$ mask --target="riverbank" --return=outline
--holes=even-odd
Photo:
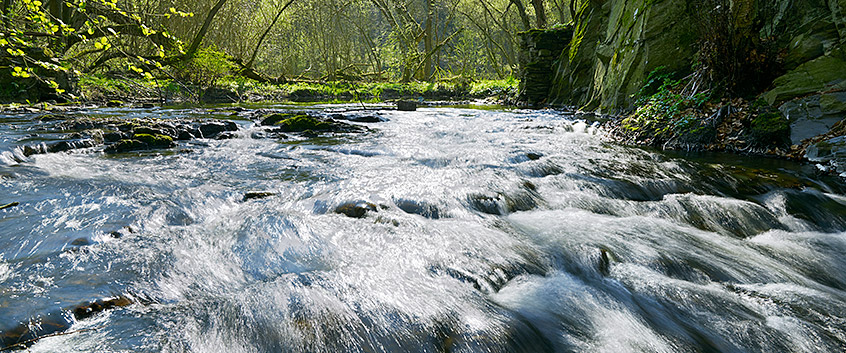
[[[214,85],[206,88],[185,84],[172,80],[149,80],[118,78],[109,78],[102,76],[89,75],[81,78],[79,82],[80,101],[101,104],[116,101],[131,103],[142,103],[169,104],[189,102],[210,103],[249,103],[274,101],[315,102],[344,102],[348,101],[379,102],[401,99],[447,101],[482,100],[494,103],[514,102],[517,92],[518,81],[513,79],[499,80],[449,80],[437,82],[411,82],[407,83],[359,82],[337,81],[333,82],[305,81],[281,83],[263,83],[241,77],[221,79]]]

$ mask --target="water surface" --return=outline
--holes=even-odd
[[[70,334],[42,339],[30,349],[35,352],[173,351],[180,352],[382,352],[516,352],[843,351],[846,347],[846,202],[841,181],[814,175],[812,167],[768,159],[720,155],[675,155],[606,143],[596,125],[553,111],[517,111],[443,107],[408,112],[382,111],[387,122],[368,124],[370,133],[283,140],[254,138],[260,129],[247,119],[183,108],[142,110],[104,109],[87,112],[100,115],[181,117],[208,116],[235,118],[241,130],[235,140],[187,140],[174,150],[109,156],[95,148],[23,157],[16,147],[59,138],[63,135],[44,130],[27,115],[0,115],[0,204],[16,201],[22,205],[0,212],[0,330],[47,320],[50,315],[68,315],[66,309],[99,298],[125,294],[138,302],[73,323]],[[332,212],[340,204],[362,201],[378,206],[361,219]],[[275,197],[242,201],[249,191],[273,192]]]

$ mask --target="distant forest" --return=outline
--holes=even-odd
[[[577,0],[211,0],[204,1],[171,0],[3,0],[2,7],[0,68],[4,77],[15,79],[36,79],[61,91],[63,72],[90,73],[128,72],[143,78],[182,76],[189,79],[198,72],[195,65],[214,70],[214,65],[230,65],[256,79],[276,77],[318,80],[421,81],[459,77],[484,78],[504,78],[513,76],[517,67],[519,32],[534,28],[549,28],[568,23],[581,5]]]

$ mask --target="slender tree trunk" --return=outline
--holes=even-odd
[[[570,0],[569,2],[569,6],[570,16],[573,22],[576,18],[576,4],[577,0]]]
[[[532,4],[534,8],[536,16],[536,20],[537,28],[542,29],[547,28],[546,10],[545,12],[544,0],[532,0]]]
[[[511,0],[511,4],[512,3],[516,6],[519,17],[520,16],[524,31],[525,30],[527,30],[531,28],[530,21],[526,11],[525,7],[522,2],[522,0]]]
[[[426,18],[424,40],[424,53],[430,53],[433,48],[433,38],[432,23],[434,19],[434,7],[433,0],[424,0],[426,5],[425,7],[427,13]],[[426,81],[430,80],[432,76],[432,55],[426,55],[424,62],[424,67],[423,74]]]
[[[190,46],[185,55],[186,58],[189,58],[193,56],[199,48],[214,18],[218,12],[220,10],[227,0],[219,0],[210,11],[207,16],[202,26],[195,36]]]
[[[246,68],[251,68],[265,38],[268,34],[272,28],[277,22],[283,13],[295,0],[289,0],[279,11],[276,15],[271,23],[266,29],[260,37],[252,54],[249,60],[245,65]]]

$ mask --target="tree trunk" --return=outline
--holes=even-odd
[[[434,19],[434,7],[433,0],[424,0],[426,5],[426,18],[424,40],[424,53],[430,53],[433,48],[433,38],[432,23]],[[425,81],[431,80],[432,74],[432,55],[425,55],[424,68],[423,72]]]
[[[576,4],[577,0],[570,0],[569,5],[570,16],[573,22],[574,21],[575,23],[576,15]]]
[[[245,68],[251,68],[253,64],[263,42],[265,38],[268,34],[272,28],[277,22],[283,13],[295,0],[289,0],[279,11],[276,15],[271,23],[263,33],[260,37],[252,54],[249,60],[245,65]]]
[[[511,0],[511,1],[516,7],[522,23],[523,25],[523,29],[526,30],[530,29],[531,27],[529,18],[526,12],[525,6],[523,5],[522,0]]]
[[[542,29],[546,28],[547,26],[546,12],[545,11],[544,0],[532,0],[532,4],[534,8],[536,16],[536,20],[537,28]]]
[[[63,0],[49,0],[49,11],[52,16],[57,19],[61,20],[63,17],[63,6],[64,8]]]
[[[220,10],[227,0],[219,0],[210,11],[207,16],[201,28],[196,35],[193,40],[188,50],[185,55],[185,58],[189,58],[193,56],[199,48],[203,39],[207,32],[214,18],[218,12]]]

